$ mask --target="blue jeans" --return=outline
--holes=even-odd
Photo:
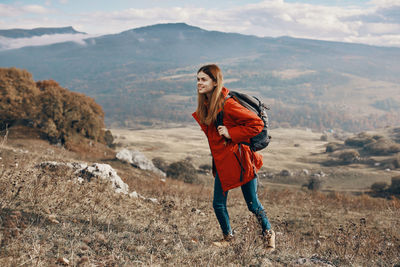
[[[272,228],[263,207],[259,201],[257,194],[257,180],[256,178],[241,186],[241,189],[249,210],[250,211],[255,214],[262,227],[262,231],[269,230]],[[231,234],[232,232],[229,219],[229,216],[226,205],[227,201],[228,191],[226,191],[224,196],[218,173],[215,178],[214,191],[213,205],[214,211],[219,222],[221,228],[224,235]]]

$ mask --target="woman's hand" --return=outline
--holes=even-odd
[[[218,128],[217,129],[220,136],[223,136],[228,139],[231,139],[231,137],[226,126],[218,126]]]

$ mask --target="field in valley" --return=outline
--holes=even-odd
[[[323,180],[324,188],[329,190],[350,191],[359,191],[368,190],[374,182],[383,181],[390,184],[391,176],[400,175],[400,171],[393,170],[389,171],[357,164],[328,167],[319,164],[329,159],[329,155],[325,152],[327,143],[334,140],[342,142],[329,133],[327,141],[321,141],[322,132],[314,132],[308,129],[294,129],[280,128],[271,130],[272,140],[269,147],[259,152],[263,155],[264,165],[260,172],[271,174],[278,174],[283,170],[289,170],[292,177],[280,177],[280,179],[262,179],[263,183],[284,184],[290,184],[300,186],[309,178],[303,171],[307,170],[309,174],[322,172],[326,174]],[[117,149],[126,148],[142,151],[150,159],[161,157],[170,163],[190,157],[193,164],[198,167],[203,164],[211,164],[211,157],[206,137],[198,126],[163,129],[147,129],[141,130],[113,129],[112,131],[116,138],[115,142],[119,145]],[[340,135],[341,140],[352,135],[349,133]]]

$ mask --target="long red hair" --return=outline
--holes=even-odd
[[[198,93],[198,104],[197,108],[196,113],[201,123],[208,125],[210,125],[215,122],[218,112],[222,106],[224,98],[222,94],[223,82],[223,77],[222,72],[218,66],[214,64],[208,64],[210,65],[205,65],[200,68],[197,72],[197,74],[201,72],[205,73],[207,75],[217,84],[214,88],[211,97],[211,99],[207,99],[206,94],[202,94]]]

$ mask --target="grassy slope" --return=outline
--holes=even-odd
[[[220,231],[211,206],[212,187],[206,183],[202,185],[191,185],[168,179],[165,184],[156,176],[110,159],[84,157],[85,161],[111,164],[125,182],[129,184],[131,191],[136,191],[143,196],[157,198],[158,203],[116,194],[103,181],[84,182],[81,186],[75,182],[76,176],[67,171],[46,171],[35,168],[36,163],[46,160],[65,161],[81,161],[83,157],[38,140],[8,140],[0,146],[0,186],[1,228],[0,266],[48,266],[57,263],[58,259],[66,257],[71,265],[94,266],[177,265],[238,265],[281,266],[294,265],[301,258],[307,259],[308,265],[326,266],[330,264],[345,266],[389,266],[400,262],[400,200],[374,199],[366,195],[358,196],[336,193],[310,193],[302,190],[267,186],[260,188],[259,196],[277,233],[277,251],[271,254],[265,254],[255,218],[249,213],[238,188],[231,191],[228,202],[232,223],[237,235],[235,242],[229,248],[217,249],[211,246],[211,242],[220,238]]]

